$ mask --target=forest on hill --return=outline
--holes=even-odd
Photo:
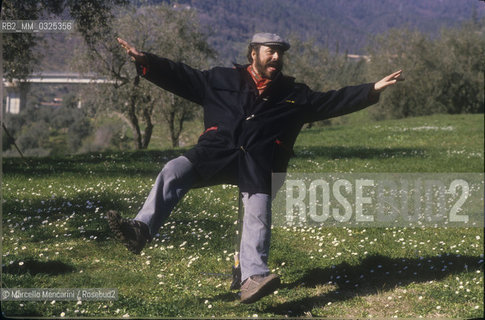
[[[188,8],[195,9],[202,28],[202,32],[208,36],[208,41],[218,54],[214,64],[231,65],[232,61],[243,62],[248,39],[256,32],[266,31],[280,34],[287,37],[297,38],[302,41],[312,40],[319,46],[334,52],[360,54],[366,54],[369,44],[374,37],[384,33],[393,28],[406,28],[416,30],[433,38],[438,36],[443,27],[457,27],[465,21],[485,17],[485,2],[476,0],[445,0],[429,1],[411,0],[407,1],[393,0],[356,0],[350,1],[328,0],[200,0],[159,0],[141,1],[133,1],[139,5],[168,3],[183,10]],[[82,39],[74,35],[52,34],[46,36],[45,40],[40,43],[37,51],[43,58],[37,69],[44,71],[60,71],[68,69],[69,48],[75,47]]]
[[[264,31],[278,33],[286,36],[293,35],[304,41],[312,39],[316,44],[334,51],[364,54],[371,38],[392,28],[405,27],[418,30],[433,37],[438,35],[442,27],[454,27],[467,20],[485,15],[485,3],[477,0],[442,0],[432,1],[410,0],[357,0],[351,1],[329,0],[228,0],[179,0],[178,4],[196,8],[202,26],[209,35],[209,41],[221,54],[221,60],[225,62],[239,58],[244,45],[253,33]],[[168,2],[165,0],[155,0],[151,3]]]

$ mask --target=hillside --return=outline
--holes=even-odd
[[[354,0],[350,1],[328,0],[216,0],[178,0],[178,8],[196,8],[205,33],[209,35],[210,44],[219,52],[218,63],[228,65],[234,61],[244,62],[243,56],[248,40],[254,32],[266,31],[278,33],[283,35],[315,40],[319,45],[328,47],[333,51],[363,54],[370,38],[393,28],[406,26],[410,28],[415,28],[431,36],[437,36],[442,27],[452,27],[472,18],[485,16],[485,3],[477,0],[447,0],[429,1],[411,0],[407,1],[395,0]],[[45,57],[39,67],[40,70],[59,71],[67,69],[69,48],[75,46],[76,40],[70,40],[61,35],[49,35],[47,42],[39,46],[38,52]],[[153,0],[147,2],[153,4],[168,1],[164,0]]]
[[[237,57],[240,51],[240,43],[246,43],[247,39],[255,32],[266,31],[278,33],[285,35],[293,34],[304,39],[314,39],[318,44],[337,50],[363,54],[370,37],[386,31],[390,28],[406,26],[434,36],[438,34],[440,29],[445,26],[455,26],[465,20],[470,19],[473,15],[480,16],[485,16],[485,3],[473,0],[465,0],[459,1],[451,0],[429,1],[413,0],[409,1],[393,0],[358,0],[350,1],[328,0],[291,0],[265,1],[251,0],[233,1],[215,0],[211,1],[197,0],[182,1],[198,9],[202,25],[210,26],[211,34],[211,40],[216,48],[224,48],[223,52],[231,57]]]

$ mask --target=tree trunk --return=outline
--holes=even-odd
[[[135,143],[135,148],[138,150],[142,149],[142,138],[140,129],[138,119],[136,115],[136,98],[132,96],[129,110],[128,115],[129,119],[132,124],[133,131]]]
[[[172,147],[178,147],[179,145],[178,136],[175,131],[175,111],[173,110],[171,110],[169,114],[169,128],[171,139]]]
[[[183,129],[183,124],[186,119],[185,114],[186,113],[182,114],[180,118],[179,119],[178,123],[177,138],[177,146],[180,146],[180,136]]]
[[[149,108],[145,108],[143,111],[143,119],[146,124],[146,127],[144,131],[142,145],[142,149],[147,149],[152,136],[153,128],[153,124],[151,120],[151,112],[152,108],[148,109]]]

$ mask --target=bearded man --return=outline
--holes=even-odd
[[[138,254],[158,231],[176,204],[191,188],[224,183],[237,185],[242,195],[244,211],[240,249],[241,285],[241,303],[251,303],[272,292],[278,287],[280,280],[278,275],[270,274],[268,267],[271,227],[271,177],[273,172],[285,172],[297,137],[304,124],[350,113],[364,108],[377,102],[381,91],[400,80],[401,71],[397,71],[377,82],[348,87],[328,92],[314,92],[307,85],[295,82],[294,78],[282,75],[283,55],[290,47],[289,43],[276,34],[258,33],[253,36],[248,49],[248,65],[237,65],[233,68],[216,67],[207,71],[201,71],[150,53],[140,52],[118,37],[118,41],[135,63],[138,74],[162,88],[202,106],[204,110],[204,122],[205,130],[194,147],[181,156],[168,162],[161,171],[143,207],[134,219],[124,219],[115,211],[108,212],[108,221],[113,231],[129,250]]]

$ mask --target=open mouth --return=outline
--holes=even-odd
[[[274,63],[270,63],[267,65],[267,69],[269,72],[273,72],[279,70],[281,67],[281,65],[277,63],[272,62]]]

